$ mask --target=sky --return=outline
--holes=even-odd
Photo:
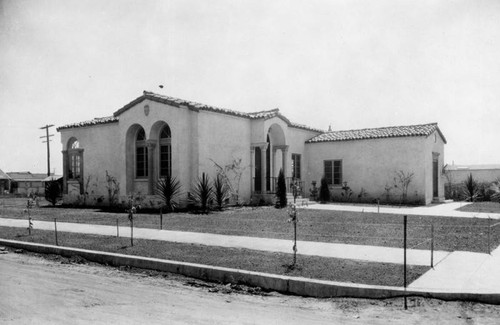
[[[449,164],[500,164],[500,0],[334,0],[282,1],[190,0],[184,1],[0,0],[0,169],[6,172],[20,171],[47,172],[47,152],[41,127],[51,123],[51,173],[62,174],[62,145],[56,127],[109,115],[137,97],[145,90],[215,106],[246,112],[277,108],[291,121],[322,129],[343,130],[437,122],[448,142],[445,148],[445,162]]]

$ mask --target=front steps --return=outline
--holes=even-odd
[[[296,197],[295,202],[297,206],[308,206],[309,204],[309,200],[308,198],[304,198],[300,195]],[[287,193],[287,204],[289,205],[294,203],[294,198],[292,193]]]

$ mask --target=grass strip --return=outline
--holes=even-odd
[[[298,255],[296,267],[292,269],[290,265],[293,259],[293,254],[265,252],[235,248],[228,248],[190,244],[184,244],[152,240],[134,239],[134,246],[130,247],[130,239],[125,237],[118,238],[114,237],[58,232],[58,241],[60,246],[64,246],[85,249],[139,256],[149,257],[195,263],[282,275],[297,276],[316,279],[377,285],[398,286],[403,286],[403,265],[387,263],[379,263],[340,259]],[[0,227],[0,238],[53,245],[55,244],[53,231],[34,230],[31,236],[27,235],[27,230],[13,227]],[[430,268],[423,266],[408,266],[407,276],[408,284],[415,280]]]

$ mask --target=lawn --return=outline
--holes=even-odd
[[[299,210],[298,240],[394,247],[403,247],[403,216],[391,214],[309,210]],[[163,229],[232,235],[284,239],[291,239],[293,235],[292,225],[287,223],[288,215],[286,209],[281,210],[270,207],[246,208],[230,209],[205,215],[182,213],[163,215]],[[500,243],[500,225],[490,227],[488,219],[420,216],[408,216],[408,248],[430,249],[431,224],[434,224],[434,249],[450,251],[458,250],[486,252],[488,248],[488,228],[490,233],[490,246],[495,249]],[[94,209],[74,209],[43,207],[32,210],[33,219],[51,221],[55,218],[60,222],[71,222],[116,225],[117,220],[120,225],[129,225],[127,213],[107,213]],[[160,229],[160,215],[138,213],[134,219],[134,227]],[[21,207],[8,206],[4,208],[0,207],[0,217],[11,218],[28,218]]]
[[[475,202],[471,204],[469,204],[458,209],[460,211],[468,212],[489,213],[499,213],[500,215],[500,203],[496,202]]]
[[[131,247],[129,238],[89,235],[70,233],[58,232],[58,239],[59,245],[63,246],[125,254],[196,263],[254,271],[283,275],[296,276],[335,281],[394,286],[403,286],[403,265],[384,263],[378,263],[300,255],[297,258],[297,266],[292,271],[289,267],[293,259],[293,254],[264,252],[242,249],[217,247],[189,244],[182,244],[150,240],[134,239],[134,247]],[[34,230],[31,236],[26,235],[27,231],[20,228],[0,227],[0,238],[48,244],[54,245],[54,233],[50,231]],[[408,266],[407,275],[409,284],[415,280],[430,268],[425,266]]]

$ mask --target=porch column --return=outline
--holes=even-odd
[[[267,172],[267,162],[266,164],[267,158],[267,151],[268,143],[264,143],[259,146],[261,151],[261,192],[264,193],[267,191],[267,182],[266,178]]]
[[[153,196],[154,192],[154,187],[155,179],[154,162],[156,141],[152,140],[147,140],[148,156],[148,194]]]
[[[63,150],[62,152],[63,158],[63,192],[64,194],[68,194],[68,188],[67,184],[68,176],[68,168],[69,170],[68,163],[68,152],[67,150]]]
[[[286,169],[287,164],[286,157],[287,157],[288,149],[289,146],[287,145],[285,145],[281,147],[282,155],[282,165],[283,173],[287,178],[287,167]]]

